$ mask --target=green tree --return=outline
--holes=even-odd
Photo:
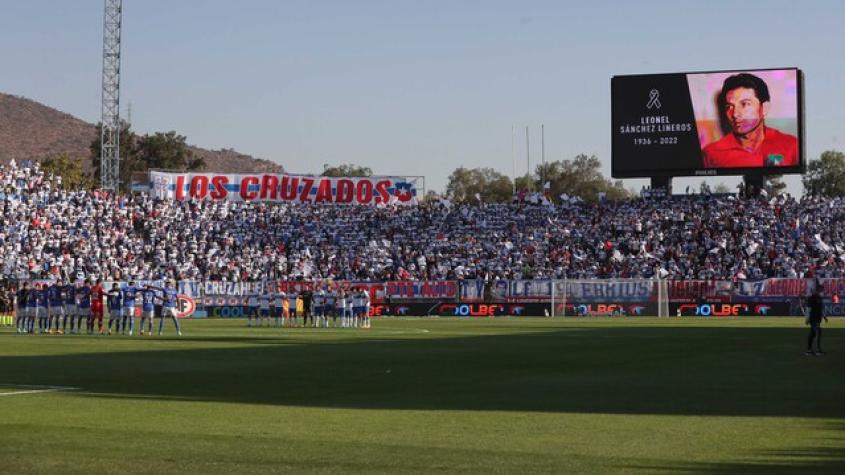
[[[485,203],[496,203],[509,202],[512,197],[512,183],[510,178],[491,168],[480,168],[468,169],[461,166],[450,175],[446,190],[446,194],[452,201],[462,203],[473,203],[478,201],[476,195],[480,196],[481,201]]]
[[[373,175],[373,172],[371,168],[352,164],[343,164],[335,166],[332,166],[328,164],[324,164],[324,168],[322,176],[331,177],[368,177]]]
[[[543,176],[550,185],[549,193],[553,197],[557,197],[564,193],[573,196],[577,196],[586,201],[596,201],[599,192],[604,192],[608,200],[616,200],[630,198],[631,194],[629,190],[625,189],[621,180],[612,181],[604,176],[601,172],[601,162],[597,157],[580,154],[573,159],[549,162],[537,166],[535,177],[535,190],[543,190],[544,185],[538,177]]]
[[[522,176],[518,177],[514,180],[515,184],[515,188],[517,192],[522,191],[528,191],[532,190],[535,186],[535,181],[533,177],[527,174]]]
[[[61,153],[47,157],[41,161],[41,168],[47,173],[62,177],[62,184],[64,188],[69,190],[92,189],[96,183],[93,177],[85,172],[83,168],[82,160],[72,158],[66,153]]]
[[[196,156],[187,145],[185,136],[178,135],[175,131],[138,136],[131,131],[130,124],[122,121],[120,133],[120,172],[121,188],[126,191],[131,183],[133,172],[144,172],[152,168],[171,170],[181,170],[188,171],[202,169],[205,165],[204,158]],[[90,145],[91,161],[94,168],[94,178],[98,184],[100,180],[101,134],[102,124],[97,124],[97,135]]]
[[[151,168],[186,171],[199,170],[205,166],[204,158],[196,156],[187,145],[185,136],[179,135],[174,131],[164,133],[160,132],[137,138],[136,150],[137,158],[145,169]]]
[[[811,160],[808,166],[806,174],[801,179],[807,194],[828,197],[845,196],[845,154],[839,151],[830,150],[822,153],[819,159]]]

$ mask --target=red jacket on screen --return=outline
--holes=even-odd
[[[798,165],[798,141],[795,136],[783,133],[775,129],[767,127],[765,131],[765,137],[758,150],[751,152],[744,149],[733,134],[729,134],[717,141],[709,144],[703,150],[704,168],[741,168],[774,167],[789,167]]]

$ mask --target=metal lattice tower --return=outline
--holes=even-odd
[[[121,29],[122,15],[122,0],[105,0],[104,17],[102,85],[102,123],[101,146],[101,187],[106,190],[117,191],[120,183],[119,165],[120,161],[120,145],[119,140],[120,130],[119,107],[120,72]]]

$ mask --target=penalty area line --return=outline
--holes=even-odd
[[[79,390],[80,388],[65,386],[26,385],[12,384],[0,384],[0,397],[7,396],[33,394],[35,394]],[[11,391],[1,391],[7,389]]]

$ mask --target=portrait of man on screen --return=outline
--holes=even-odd
[[[758,76],[746,72],[726,77],[718,98],[718,103],[721,119],[729,132],[722,138],[703,147],[703,164],[705,168],[752,168],[793,167],[799,165],[799,150],[797,137],[780,131],[766,125],[766,118],[771,105],[771,98],[767,84]]]

